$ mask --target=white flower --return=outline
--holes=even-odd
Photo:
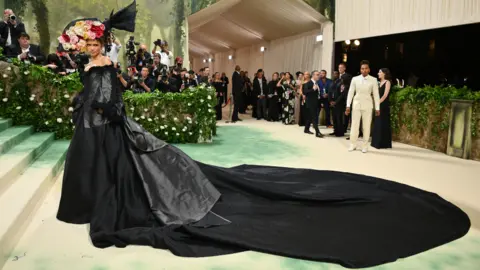
[[[32,94],[31,97],[36,97],[36,95],[34,94]]]
[[[187,116],[186,119],[189,121],[193,120],[191,118]]]
[[[131,107],[130,110],[133,111],[134,111],[134,107]]]
[[[17,106],[16,109],[19,110],[23,107],[20,106]]]
[[[210,109],[208,109],[208,112],[211,113],[213,111]]]
[[[144,119],[145,119],[145,116],[143,115],[139,118]]]
[[[191,132],[189,132],[189,135],[193,135],[193,133]]]
[[[7,78],[9,76],[7,74],[3,74],[3,78]]]
[[[160,126],[160,130],[161,128],[162,130],[166,128],[164,126]]]
[[[181,134],[177,133],[176,132],[176,136],[179,136]]]
[[[27,75],[29,74],[29,71],[25,71],[24,74]]]
[[[144,112],[148,112],[148,109],[144,109]]]
[[[64,97],[65,98],[67,99],[71,97],[67,94],[65,94]]]
[[[181,130],[185,132],[186,130],[187,132],[187,127],[186,126]]]
[[[199,101],[202,103],[205,101],[202,99]]]
[[[58,101],[55,99],[53,99],[53,102],[56,103]]]
[[[157,107],[158,105],[158,103],[155,103],[154,106]]]
[[[95,26],[100,26],[103,24],[99,21],[93,21],[92,25],[93,24]]]
[[[140,119],[137,117],[135,117],[135,121],[138,121]]]
[[[211,100],[211,96],[209,94],[207,98],[209,100]]]
[[[69,112],[73,112],[73,107],[69,107],[68,110]]]
[[[16,94],[19,94],[19,91],[15,91]]]
[[[178,121],[178,118],[176,117],[173,118],[174,121]]]
[[[152,119],[150,118],[147,119],[149,120],[147,121],[152,122]]]
[[[159,132],[159,129],[155,129],[155,132]]]
[[[211,104],[206,105],[210,108],[211,108]]]
[[[3,98],[2,100],[3,102],[7,102],[8,100],[8,98]]]
[[[175,131],[177,129],[174,127],[172,127],[172,131]]]
[[[188,106],[191,106],[193,104],[189,103],[188,102]]]
[[[64,122],[63,121],[61,118],[57,118],[57,122],[60,123]]]
[[[30,97],[29,99],[30,101],[34,101],[34,97]]]
[[[11,67],[7,67],[7,70],[10,71],[11,69]]]
[[[199,132],[201,135],[203,133],[201,129]]]
[[[41,102],[40,101],[39,106],[43,106],[43,103]]]
[[[168,132],[163,133],[166,135],[168,135]]]
[[[47,121],[46,120],[45,125],[49,125],[49,121]]]
[[[166,117],[163,113],[161,116],[161,118],[165,118]]]
[[[70,122],[73,123],[73,121],[74,120],[70,119]]]
[[[0,88],[0,92],[3,92],[3,90],[4,89]]]

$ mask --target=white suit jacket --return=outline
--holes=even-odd
[[[359,75],[352,79],[348,94],[347,101],[347,108],[351,107],[353,101],[353,108],[356,110],[372,110],[374,106],[376,110],[380,110],[380,106],[379,87],[378,82],[376,78],[369,75],[365,77]],[[371,98],[373,94],[373,99]],[[372,105],[375,104],[375,106]]]

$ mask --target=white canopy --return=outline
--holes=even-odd
[[[189,53],[194,57],[200,57],[222,52],[236,50],[253,44],[257,44],[296,35],[314,30],[319,30],[324,22],[328,21],[326,18],[302,0],[221,0],[207,8],[193,14],[188,17],[189,40]]]

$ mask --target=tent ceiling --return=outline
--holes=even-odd
[[[194,56],[204,56],[209,54],[242,48],[250,45],[259,43],[263,41],[269,41],[310,31],[317,29],[321,30],[321,23],[328,20],[302,0],[286,0],[282,1],[274,0],[221,0],[207,8],[191,15],[188,17],[189,29],[189,47],[190,53]]]

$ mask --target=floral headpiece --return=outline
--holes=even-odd
[[[65,51],[75,51],[86,52],[86,39],[94,39],[103,38],[105,30],[105,26],[102,22],[94,20],[80,20],[73,25],[68,28],[58,39],[58,40]]]

